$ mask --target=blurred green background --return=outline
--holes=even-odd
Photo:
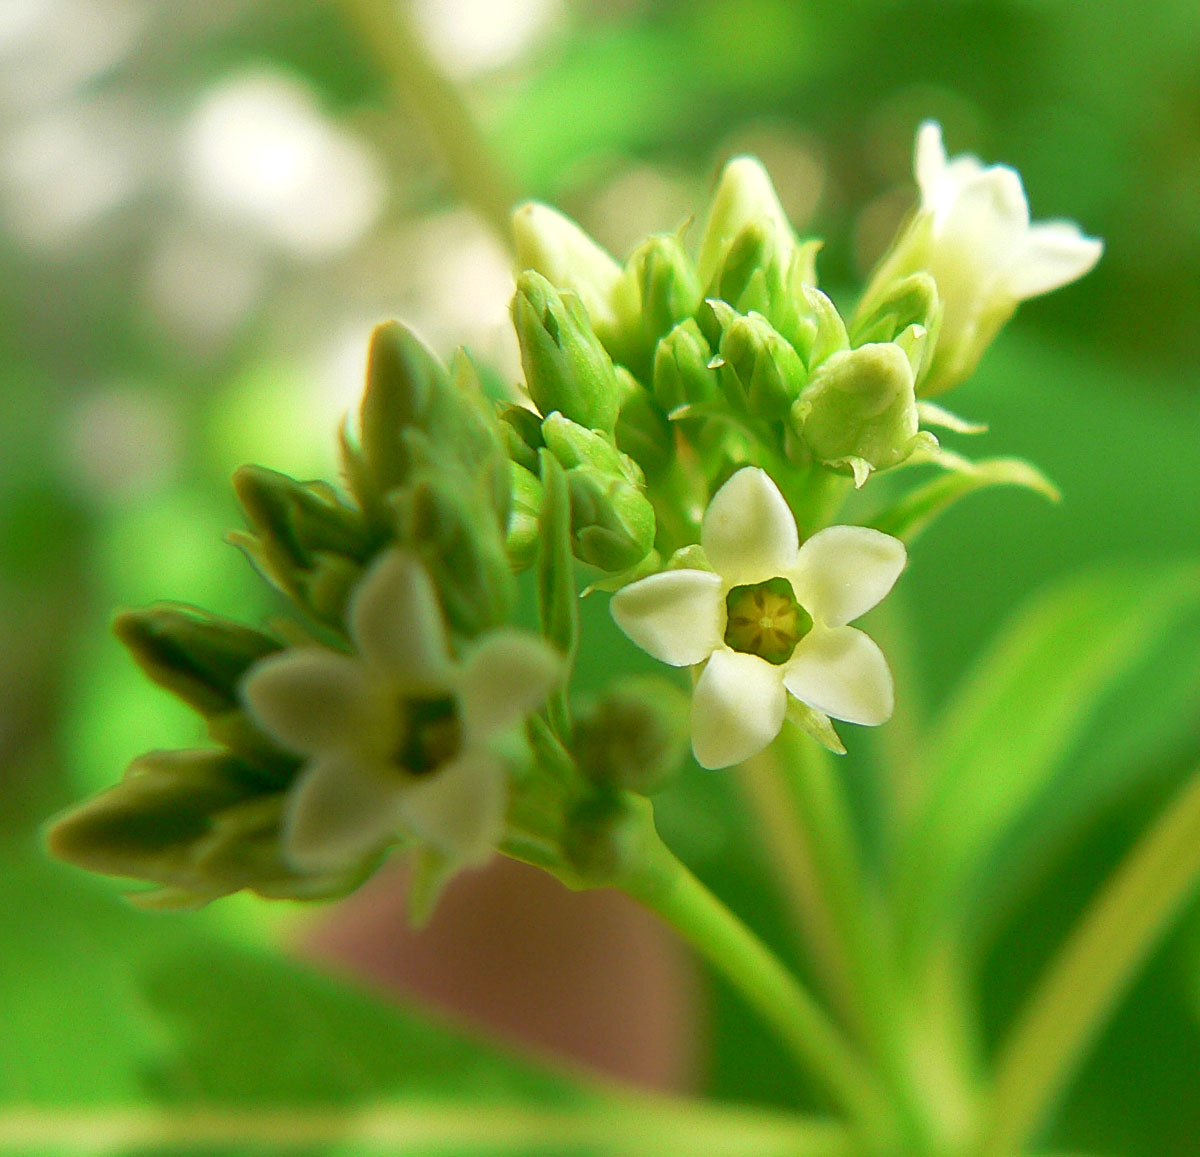
[[[511,278],[505,241],[475,209],[478,190],[456,187],[422,113],[399,100],[377,56],[335,2],[218,0],[200,5],[124,0],[6,0],[0,8],[0,791],[5,929],[0,945],[0,1021],[24,1026],[0,1046],[0,1092],[19,1102],[159,1096],[140,1044],[113,1052],[109,1029],[127,1015],[143,946],[263,940],[263,906],[235,901],[220,912],[162,920],[126,915],[105,888],[40,863],[37,830],[59,806],[111,783],[138,752],[198,740],[195,719],[143,682],[107,633],[111,608],[173,597],[255,622],[273,606],[243,559],[219,539],[237,520],[227,475],[247,460],[308,477],[332,474],[336,426],[358,395],[369,328],[389,315],[409,322],[443,355],[462,342],[514,382],[520,372],[506,317]],[[1193,0],[1083,4],[1069,0],[856,0],[836,5],[765,0],[422,0],[411,7],[419,35],[473,110],[496,163],[518,193],[555,202],[621,258],[643,232],[675,228],[703,206],[720,163],[741,150],[763,158],[798,231],[825,236],[821,283],[846,304],[912,200],[911,143],[921,118],[941,119],[949,149],[1015,165],[1023,175],[1035,218],[1071,217],[1108,245],[1100,267],[1080,284],[1026,306],[949,406],[992,427],[963,451],[1028,456],[1065,491],[1061,506],[1008,490],[969,498],[921,540],[900,591],[903,612],[874,628],[897,665],[905,724],[872,740],[900,744],[920,730],[1011,611],[1043,583],[1096,563],[1194,558],[1200,543],[1200,15]],[[1102,872],[1200,751],[1200,626],[1192,620],[1156,646],[1095,711],[1045,809],[1038,866],[998,904],[987,975],[989,1024],[1004,1017]],[[1064,1142],[1130,1154],[1200,1152],[1200,922],[1192,912],[1114,1022],[1055,1129]],[[746,831],[711,839],[712,808],[735,809],[727,782],[692,770],[663,814],[683,854],[772,936],[777,919]],[[719,1057],[702,1079],[715,1096],[790,1103],[785,1065],[738,1005],[718,988],[711,1018]],[[612,632],[610,650],[587,657],[585,678],[631,658]],[[178,1017],[197,1001],[175,975],[167,1004]]]

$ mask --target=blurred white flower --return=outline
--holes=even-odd
[[[743,468],[715,494],[702,521],[701,545],[713,570],[669,569],[621,588],[611,599],[613,617],[627,636],[654,657],[675,667],[707,663],[695,686],[691,718],[693,751],[702,767],[717,768],[739,763],[766,747],[782,729],[789,693],[828,723],[828,717],[868,725],[886,722],[893,709],[893,680],[881,651],[865,633],[846,625],[873,607],[888,593],[906,563],[906,550],[900,540],[866,527],[836,526],[823,529],[801,545],[792,512],[773,481],[759,468]]]
[[[458,863],[484,860],[502,835],[507,796],[506,768],[487,743],[540,705],[562,673],[560,659],[539,638],[504,629],[487,635],[463,664],[451,659],[437,595],[423,566],[411,555],[393,548],[374,563],[352,596],[348,616],[355,657],[316,647],[290,649],[254,665],[242,689],[253,716],[283,746],[309,758],[290,791],[283,832],[285,851],[300,868],[316,871],[350,868],[388,843],[397,830],[405,830]]]

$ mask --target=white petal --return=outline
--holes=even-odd
[[[832,630],[814,630],[800,642],[792,658],[783,668],[783,683],[793,695],[804,703],[837,719],[859,724],[876,725],[884,722],[892,715],[894,696],[892,676],[880,648],[864,633],[852,627],[839,627]]]
[[[323,757],[308,764],[289,792],[283,820],[283,842],[285,853],[297,866],[310,871],[331,871],[349,868],[387,843],[399,825],[399,810],[403,780],[385,767],[346,754]]]
[[[494,631],[471,656],[460,676],[459,691],[466,745],[470,746],[483,738],[516,722],[541,705],[564,673],[562,658],[540,638],[515,630]]]
[[[316,647],[295,648],[262,660],[251,669],[242,686],[242,694],[258,724],[287,749],[303,754],[352,745],[361,734],[369,732],[378,716],[380,697],[377,683],[360,661]]]
[[[921,191],[922,208],[935,209],[937,196],[945,173],[947,161],[940,124],[934,121],[924,121],[919,128],[915,146],[914,169],[916,178]]]
[[[452,673],[441,609],[431,581],[424,567],[414,555],[392,548],[383,553],[367,572],[353,594],[349,608],[350,634],[366,662],[386,674],[399,686],[410,689],[446,688]]]
[[[688,666],[704,661],[721,643],[726,621],[721,596],[722,576],[708,571],[680,569],[664,571],[623,587],[611,597],[610,609],[616,623],[631,640],[654,657],[673,666]]]
[[[715,652],[696,684],[691,712],[693,750],[698,763],[705,768],[714,769],[736,764],[761,751],[779,734],[785,717],[787,699],[781,679],[783,670],[756,656],[722,649]]]
[[[1004,280],[1006,288],[1015,297],[1022,300],[1052,291],[1085,275],[1098,261],[1103,251],[1103,241],[1083,235],[1076,225],[1068,222],[1044,222],[1030,228],[1024,247],[1006,272]]]
[[[507,798],[507,783],[503,765],[486,751],[476,750],[467,752],[434,773],[410,783],[403,791],[400,806],[404,825],[421,839],[462,862],[477,862],[487,857],[502,835]]]
[[[963,183],[958,189],[953,204],[940,224],[941,234],[961,242],[970,242],[976,250],[975,260],[978,265],[989,265],[1009,259],[1012,253],[1022,244],[1029,225],[1029,208],[1020,178],[1015,170],[1007,166],[995,165],[983,170]]]
[[[906,548],[900,540],[876,530],[855,526],[833,526],[820,531],[801,546],[795,568],[790,577],[797,599],[817,621],[829,627],[838,627],[858,617],[876,605],[891,589],[906,564]]]
[[[708,560],[728,586],[761,581],[784,574],[794,566],[798,544],[798,534],[794,517],[777,486],[762,469],[747,467],[738,471],[715,494],[703,518],[701,542]]]

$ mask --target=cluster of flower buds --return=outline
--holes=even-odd
[[[739,157],[723,169],[693,257],[677,234],[648,237],[621,266],[566,217],[538,203],[519,207],[514,222],[519,271],[512,311],[526,384],[519,399],[491,395],[465,353],[446,368],[402,325],[385,323],[373,333],[357,433],[343,435],[344,488],[245,466],[234,478],[248,528],[232,537],[290,609],[263,632],[170,604],[118,616],[117,633],[147,674],[204,717],[213,748],[144,755],[115,787],[64,816],[50,832],[55,853],[91,869],[153,883],[141,903],[194,905],[245,887],[267,896],[318,897],[354,887],[395,843],[417,849],[414,910],[425,913],[448,874],[499,849],[583,886],[620,880],[648,827],[648,795],[670,781],[690,749],[703,767],[725,767],[762,751],[790,720],[831,750],[845,750],[830,720],[877,725],[892,714],[893,680],[878,646],[850,623],[885,597],[906,563],[906,542],[947,506],[981,485],[1019,484],[1054,493],[1034,467],[1013,458],[974,462],[943,448],[925,425],[967,434],[976,428],[925,399],[963,380],[1017,302],[1082,275],[1101,249],[1066,223],[1033,226],[1015,172],[945,155],[937,126],[922,127],[916,154],[921,200],[847,320],[816,282],[817,241],[798,239],[761,164]],[[571,702],[568,674],[580,647],[579,579],[612,593],[612,617],[629,638],[668,666],[692,668],[693,695],[664,680],[616,680],[589,699]],[[867,525],[834,526],[841,498],[877,473],[923,462],[947,472],[883,502]],[[512,627],[521,572],[537,600],[539,635]]]

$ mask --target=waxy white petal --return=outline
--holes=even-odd
[[[369,733],[379,722],[381,697],[377,686],[359,661],[315,646],[288,650],[260,661],[252,668],[242,686],[242,694],[258,724],[288,750],[305,754],[356,745],[364,733]]]
[[[891,717],[894,703],[893,680],[885,659],[877,645],[864,633],[852,627],[839,627],[832,630],[814,630],[801,641],[791,659],[783,668],[783,684],[798,700],[836,719],[867,725],[879,725]]]
[[[857,526],[832,526],[820,531],[803,544],[790,577],[797,599],[817,621],[829,627],[839,627],[855,619],[876,605],[891,590],[907,561],[906,548],[900,540],[876,530]]]
[[[691,714],[691,730],[695,759],[704,768],[715,769],[739,763],[765,748],[779,734],[785,717],[787,699],[781,679],[782,670],[756,656],[720,649],[713,654],[695,686]]]
[[[703,661],[721,644],[725,623],[725,613],[721,596],[722,576],[708,571],[682,569],[664,571],[623,587],[611,597],[610,608],[615,622],[631,640],[654,657],[672,666],[689,666]]]
[[[778,488],[764,470],[747,466],[734,474],[715,494],[703,518],[701,534],[701,544],[710,563],[728,586],[759,582],[784,574],[793,568],[799,544],[795,518]]]
[[[488,856],[502,835],[507,798],[507,783],[503,765],[484,750],[465,754],[431,774],[407,784],[400,800],[400,812],[404,825],[421,839],[464,863],[478,862]]]
[[[414,555],[392,548],[381,555],[363,578],[351,598],[349,610],[350,634],[365,662],[401,688],[414,689],[446,688],[453,679],[441,609],[433,585],[424,567]]]
[[[1014,297],[1022,300],[1055,290],[1083,276],[1093,268],[1103,252],[1103,241],[1083,235],[1077,226],[1068,222],[1044,222],[1032,227],[1018,256],[1006,274],[1005,286]]]
[[[513,630],[501,630],[489,634],[467,662],[459,677],[458,686],[465,744],[469,746],[517,722],[544,703],[550,692],[563,675],[563,661],[547,644],[532,635]]]
[[[399,809],[403,784],[400,774],[351,754],[338,753],[319,757],[308,764],[288,793],[282,828],[284,853],[300,868],[311,871],[334,871],[349,868],[387,843],[401,822]]]

